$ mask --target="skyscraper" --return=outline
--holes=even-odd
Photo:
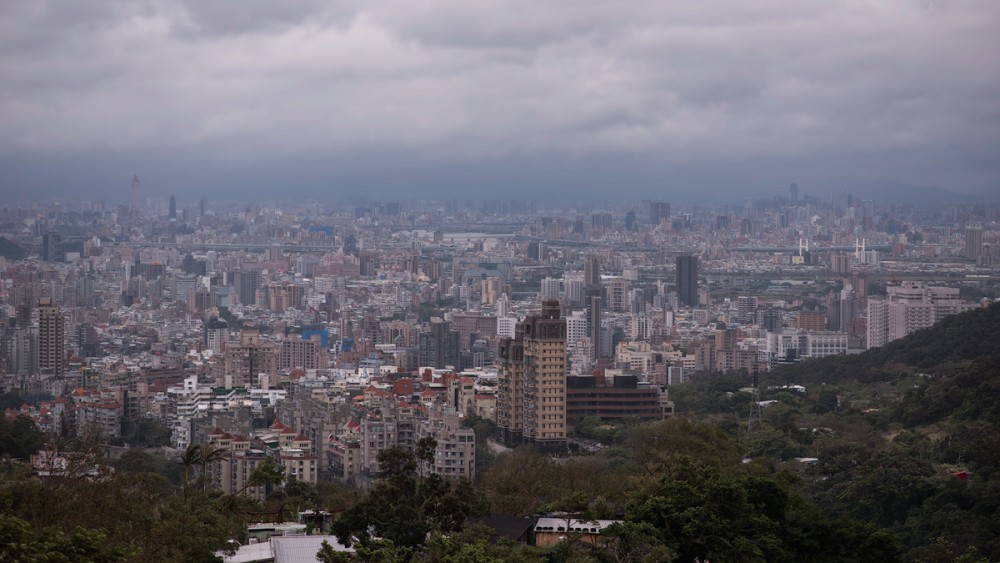
[[[261,283],[261,274],[260,270],[237,270],[234,274],[234,287],[239,299],[240,303],[244,305],[252,305],[256,304],[256,292]]]
[[[176,196],[171,194],[169,201],[169,219],[176,219],[177,215]]]
[[[52,232],[43,234],[42,261],[51,262],[62,261],[60,245],[61,241],[61,236]]]
[[[601,286],[601,272],[599,258],[595,256],[590,256],[585,258],[584,267],[584,290],[588,291],[596,289],[599,293]]]
[[[54,375],[59,376],[63,375],[65,371],[65,318],[57,305],[53,304],[51,298],[40,298],[38,305],[38,365],[40,370],[50,370]]]
[[[856,293],[852,285],[847,283],[841,291],[840,294],[839,311],[840,315],[839,330],[853,336],[855,331],[855,321],[858,316]]]
[[[132,181],[131,186],[130,205],[129,212],[132,217],[137,217],[140,213],[139,196],[140,182],[137,175],[134,175]]]
[[[698,305],[698,258],[689,254],[684,254],[677,257],[676,262],[676,280],[678,299],[678,304],[693,307]]]
[[[983,231],[981,227],[967,227],[965,229],[965,253],[966,257],[972,260],[977,260],[982,256],[983,242]]]
[[[652,201],[649,208],[650,212],[650,222],[653,227],[659,226],[664,220],[669,220],[671,212],[670,205],[669,203],[660,201]]]
[[[789,187],[789,204],[794,205],[798,203],[799,192],[797,183],[791,183]]]
[[[566,320],[560,317],[559,301],[545,301],[540,314],[530,315],[517,325],[514,339],[502,338],[499,350],[501,365],[498,375],[497,419],[501,437],[510,444],[523,442],[544,451],[556,451],[564,449],[566,444]]]
[[[593,349],[593,358],[598,360],[601,356],[601,329],[602,325],[601,304],[601,296],[599,292],[592,291],[588,291],[586,297],[586,308],[587,328]]]

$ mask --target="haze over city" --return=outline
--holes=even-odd
[[[487,561],[520,563],[857,561],[1000,562],[1000,63],[1000,0],[545,0],[343,0],[0,0],[0,561],[296,563]]]
[[[678,202],[723,201],[782,194],[791,181],[820,196],[847,189],[868,199],[995,200],[1000,192],[1000,64],[1000,4],[990,1],[793,2],[789,1],[615,2],[290,2],[6,2],[0,8],[0,192],[7,201],[78,197],[125,201],[132,173],[141,175],[145,193],[195,199],[313,198],[324,201],[352,198],[490,197],[494,192],[546,200],[605,201],[613,197],[666,197]]]

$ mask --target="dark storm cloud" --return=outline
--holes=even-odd
[[[560,194],[574,184],[598,191],[616,176],[638,192],[678,185],[717,189],[849,177],[887,178],[983,193],[1000,188],[1000,64],[1000,3],[990,0],[961,2],[898,0],[879,2],[824,1],[572,2],[421,0],[390,2],[255,1],[56,1],[0,2],[0,154],[5,162],[0,187],[76,183],[97,189],[110,177],[138,172],[206,190],[223,182],[256,190],[277,178],[310,193],[364,183],[390,189],[470,190],[506,185],[549,186]]]

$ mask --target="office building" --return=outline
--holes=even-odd
[[[43,235],[42,256],[42,260],[46,262],[55,262],[62,261],[63,258],[60,246],[61,242],[61,236],[55,233],[46,233]]]
[[[257,290],[261,284],[261,270],[237,270],[234,274],[234,283],[235,291],[241,305],[256,305],[256,300]]]
[[[604,377],[584,376],[572,376],[567,379],[567,395],[566,404],[568,421],[575,423],[589,417],[597,417],[604,421],[621,421],[627,419],[646,421],[662,420],[673,414],[673,403],[668,400],[665,389],[656,386],[638,385],[638,378],[633,375],[617,375],[609,382]]]
[[[698,291],[698,258],[689,254],[685,254],[677,257],[676,262],[676,280],[678,299],[678,303],[683,306],[695,307],[699,304]]]

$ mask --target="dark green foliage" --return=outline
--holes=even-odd
[[[36,533],[28,523],[16,517],[0,513],[0,561],[32,563],[64,562],[80,562],[107,563],[127,560],[134,552],[126,548],[107,546],[105,531],[77,527],[69,535],[55,528]]]
[[[0,411],[3,411],[9,408],[17,409],[25,403],[25,399],[16,391],[12,391],[0,395]]]
[[[422,545],[430,532],[446,533],[460,530],[467,517],[485,512],[486,507],[468,482],[453,483],[435,474],[418,478],[418,458],[414,453],[397,448],[390,448],[379,453],[378,460],[383,476],[365,499],[346,511],[334,524],[334,532],[344,545],[359,544],[361,548],[371,549],[377,537],[389,541],[398,548],[415,549]],[[420,444],[420,453],[425,461],[429,452],[433,455],[432,443]]]
[[[32,420],[24,416],[18,416],[12,420],[8,419],[0,413],[0,456],[4,456],[17,459],[27,459],[31,454],[35,453],[44,445],[45,437]]]
[[[898,549],[893,538],[874,527],[849,521],[830,522],[823,519],[801,499],[770,478],[742,471],[724,473],[714,467],[685,459],[678,460],[670,477],[662,476],[651,489],[636,497],[629,505],[629,520],[647,523],[660,532],[663,543],[678,555],[680,561],[705,560],[738,561],[867,560],[892,561],[898,557]],[[853,544],[832,546],[844,553],[833,558],[825,551],[834,537],[851,537]]]

